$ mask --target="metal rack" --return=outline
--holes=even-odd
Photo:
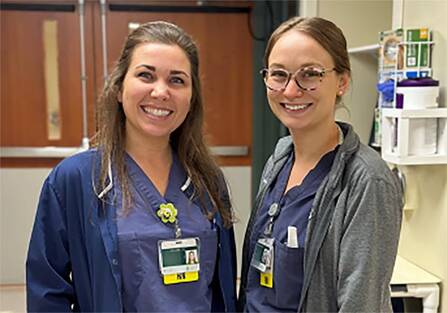
[[[393,101],[387,105],[382,105],[389,102],[383,100],[383,95],[379,93],[379,104],[380,108],[396,108],[396,90],[398,82],[406,78],[429,77],[433,76],[433,70],[431,66],[431,53],[428,53],[428,58],[427,62],[428,66],[421,66],[419,61],[417,66],[408,68],[404,68],[400,69],[398,67],[399,63],[397,59],[393,67],[388,68],[384,66],[384,59],[381,57],[379,57],[379,64],[378,79],[379,83],[391,79],[394,81]],[[429,51],[435,42],[433,41],[426,41],[416,42],[402,41],[397,44],[397,50],[399,51],[405,51],[405,47],[412,46],[418,46],[418,53],[417,60],[421,61],[421,52],[423,46],[428,46]],[[399,52],[398,52],[395,58],[404,57],[399,55]],[[403,47],[404,49],[401,50],[400,47]],[[383,49],[383,46],[379,48]]]

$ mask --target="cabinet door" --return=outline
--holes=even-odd
[[[166,20],[177,24],[190,33],[198,44],[201,64],[202,88],[205,108],[206,136],[211,146],[224,148],[245,147],[248,151],[246,155],[220,157],[221,165],[251,165],[252,119],[252,42],[248,28],[248,3],[215,1],[212,6],[199,6],[196,1],[159,2],[143,1],[133,4],[128,1],[116,1],[107,4],[105,12],[106,20],[106,54],[102,49],[101,9],[98,1],[86,1],[84,11],[86,77],[81,75],[81,50],[79,9],[76,1],[64,1],[62,5],[52,1],[16,1],[12,5],[2,3],[1,22],[1,147],[79,147],[85,132],[83,118],[81,77],[86,80],[88,138],[94,134],[94,103],[103,85],[103,56],[107,54],[107,62],[109,69],[118,57],[125,38],[129,31],[129,23],[141,23],[157,20]],[[60,160],[28,158],[10,159],[2,158],[2,166],[51,166]]]
[[[59,4],[30,1],[26,3],[2,3],[1,12],[1,127],[0,146],[5,147],[33,147],[37,148],[50,146],[63,147],[80,147],[83,135],[83,116],[81,82],[80,33],[80,26],[78,10],[76,2]],[[19,159],[2,159],[2,166],[24,166],[36,164],[51,166],[59,160],[50,160],[39,158],[21,158]],[[85,77],[93,78],[92,55],[87,53],[88,70]],[[88,101],[91,105],[93,101],[93,82],[87,79]],[[92,35],[86,32],[86,49],[91,49]],[[92,28],[90,10],[84,26],[87,30]],[[90,117],[90,135],[95,128]],[[92,117],[93,106],[89,105],[89,112]]]

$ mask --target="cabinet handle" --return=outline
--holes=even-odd
[[[74,154],[87,150],[89,146],[87,141],[83,141],[82,145],[78,147],[6,147],[0,147],[0,157],[3,158],[11,157],[20,158],[63,158],[68,157]],[[248,146],[211,146],[210,148],[212,155],[223,156],[248,156]]]
[[[85,7],[84,0],[78,0],[79,8],[79,14],[80,36],[81,72],[80,80],[81,80],[82,99],[83,135],[83,142],[88,142],[87,107],[87,80],[86,69],[85,46],[85,28],[84,30]]]

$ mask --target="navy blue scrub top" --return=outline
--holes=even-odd
[[[123,311],[131,312],[211,312],[212,292],[211,285],[216,264],[217,246],[217,237],[214,224],[207,220],[199,206],[195,202],[188,200],[188,193],[180,190],[187,179],[187,175],[176,156],[174,155],[167,188],[164,197],[160,194],[150,180],[132,158],[127,155],[126,159],[134,197],[132,209],[128,215],[118,214],[118,230],[120,262],[123,280]],[[182,238],[199,237],[200,241],[200,262],[199,281],[168,285],[164,285],[159,267],[158,254],[158,240],[171,240],[175,238],[173,224],[165,224],[155,215],[160,204],[172,202],[178,210],[177,220],[182,231]]]
[[[293,151],[266,193],[261,208],[258,213],[250,241],[250,255],[252,255],[256,243],[259,238],[264,237],[264,230],[269,220],[268,209],[273,203],[277,203],[281,211],[275,220],[272,233],[274,240],[273,288],[264,287],[260,285],[260,272],[251,266],[248,273],[246,304],[245,311],[250,312],[296,312],[298,308],[304,275],[303,270],[304,248],[308,219],[317,190],[329,172],[336,154],[337,148],[323,156],[315,167],[306,176],[300,185],[294,186],[284,194],[294,161]],[[288,226],[293,226],[297,228],[299,248],[291,248],[286,245],[287,241]]]

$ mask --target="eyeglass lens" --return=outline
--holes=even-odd
[[[294,75],[285,70],[281,69],[270,69],[265,72],[264,77],[265,82],[268,87],[274,90],[281,90],[285,88],[289,81],[292,76],[300,88],[307,90],[313,90],[317,88],[321,82],[322,77],[324,74],[324,70],[316,68],[305,68],[297,71]]]

